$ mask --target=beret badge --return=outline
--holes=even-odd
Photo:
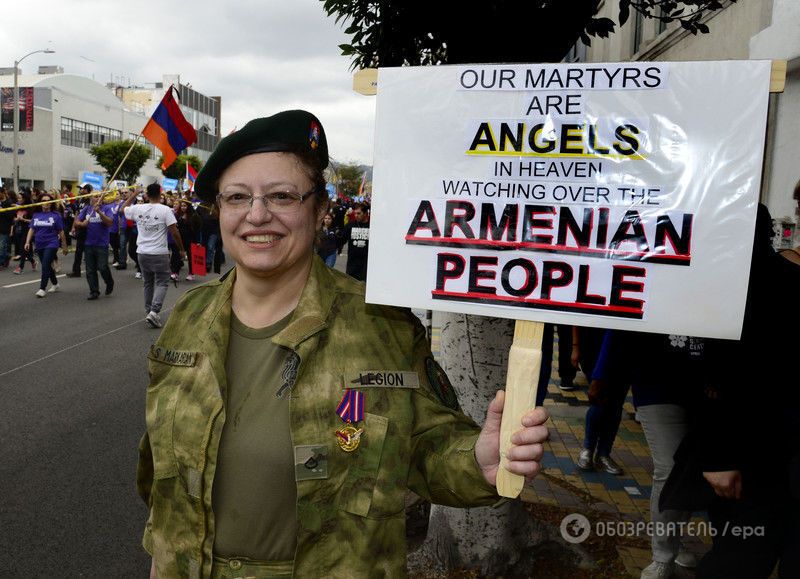
[[[320,125],[316,121],[312,121],[310,125],[309,138],[309,145],[312,150],[316,150],[319,146],[320,132]]]

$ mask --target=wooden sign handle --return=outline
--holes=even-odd
[[[524,414],[535,406],[542,358],[542,341],[544,324],[540,322],[516,321],[514,337],[509,356],[504,409],[501,423],[500,442],[501,463],[497,475],[497,489],[500,496],[511,498],[516,498],[520,494],[524,484],[524,477],[510,472],[506,467],[508,463],[506,454],[511,445],[511,435],[522,428],[521,419]]]

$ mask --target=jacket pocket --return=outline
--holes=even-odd
[[[386,417],[365,413],[364,432],[359,448],[353,452],[343,487],[340,492],[339,504],[342,510],[359,516],[373,518],[387,518],[402,512],[404,508],[404,485],[385,485],[387,461],[384,451],[389,420]]]
[[[178,470],[173,451],[173,441],[172,437],[175,409],[177,398],[177,390],[164,385],[148,388],[146,415],[147,428],[153,463],[153,480],[159,480],[177,476]]]

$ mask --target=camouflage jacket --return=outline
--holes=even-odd
[[[325,478],[298,481],[296,510],[299,526],[294,564],[295,577],[345,577],[404,576],[406,561],[404,500],[407,487],[435,503],[453,506],[489,505],[498,500],[495,488],[485,483],[473,454],[479,428],[461,412],[445,375],[432,359],[423,328],[408,310],[364,304],[364,284],[328,268],[315,256],[311,274],[290,324],[273,338],[274,342],[296,353],[293,380],[288,391],[297,473],[327,458]],[[185,293],[149,354],[150,379],[146,407],[147,431],[141,442],[137,487],[150,509],[143,544],[156,563],[159,578],[210,576],[215,525],[211,499],[219,441],[224,422],[225,365],[235,272]],[[364,434],[356,451],[346,453],[338,447],[335,431],[345,425],[335,411],[347,387],[365,392]]]

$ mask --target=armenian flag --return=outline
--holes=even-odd
[[[170,87],[143,130],[142,135],[162,152],[163,158],[162,169],[167,169],[175,160],[179,154],[197,140],[197,136],[195,130],[183,115],[178,104],[173,95],[174,87]]]
[[[186,165],[186,180],[189,187],[189,191],[193,191],[198,172],[187,162]]]

